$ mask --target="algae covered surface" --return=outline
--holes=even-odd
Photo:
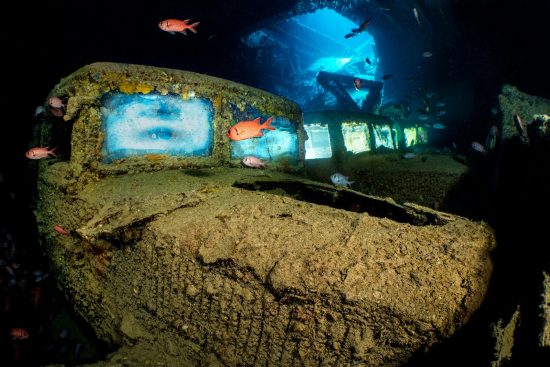
[[[382,199],[272,171],[222,168],[144,172],[104,178],[95,182],[81,183],[69,181],[69,164],[62,162],[42,167],[39,184],[40,204],[36,212],[44,243],[59,282],[78,312],[90,323],[100,338],[125,347],[120,351],[145,350],[144,360],[171,366],[174,359],[193,365],[320,365],[400,365],[414,353],[450,336],[467,321],[483,301],[491,271],[490,252],[494,245],[493,232],[487,225],[415,205],[398,205]],[[362,203],[365,211],[355,212],[333,207],[342,196]],[[65,237],[50,230],[54,224],[60,224],[71,233]],[[115,354],[107,365],[121,357]]]
[[[54,116],[48,108],[38,143],[42,146],[57,146],[56,152],[61,159],[70,161],[73,176],[88,175],[90,170],[114,174],[147,170],[153,171],[161,169],[174,168],[206,167],[224,165],[240,166],[240,160],[231,157],[231,143],[226,134],[227,130],[243,116],[253,117],[261,114],[288,119],[294,128],[298,139],[298,160],[284,157],[273,163],[283,170],[298,171],[303,164],[305,153],[304,142],[307,134],[303,128],[301,111],[297,104],[282,97],[249,86],[215,77],[187,71],[143,65],[97,62],[82,67],[60,81],[49,94],[66,102],[66,109],[62,118]],[[104,97],[113,93],[170,96],[186,100],[196,98],[207,101],[212,107],[213,149],[209,156],[190,156],[182,157],[163,154],[149,154],[117,160],[114,165],[103,162],[102,151],[104,140],[103,118],[101,109]]]
[[[407,169],[404,162],[369,160],[370,165],[358,160],[364,175],[350,162],[349,169],[358,172],[359,191],[340,188],[288,172],[301,172],[304,162],[270,164],[266,170],[241,168],[231,157],[226,131],[235,120],[234,111],[250,109],[287,117],[296,124],[302,158],[305,138],[299,109],[291,102],[249,87],[198,74],[136,65],[97,63],[80,69],[57,85],[51,93],[67,101],[67,109],[62,121],[47,115],[41,131],[41,144],[60,145],[58,159],[38,162],[38,198],[35,212],[44,251],[49,257],[57,282],[72,305],[102,340],[121,348],[106,360],[93,365],[229,366],[288,365],[397,366],[407,361],[412,355],[450,337],[468,321],[485,298],[492,269],[490,254],[496,242],[490,226],[412,203],[380,197],[384,173],[401,184],[398,191],[405,192],[411,175],[449,175],[449,182],[432,186],[441,193],[462,171],[442,171],[436,158],[422,161],[424,170]],[[210,99],[214,110],[214,148],[210,157],[139,156],[108,163],[102,162],[101,95],[111,92],[177,94],[184,99],[193,95]],[[369,182],[370,174],[378,169],[379,180]],[[53,231],[54,226],[61,226],[68,234]]]

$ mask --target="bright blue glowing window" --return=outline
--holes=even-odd
[[[311,71],[324,71],[352,75],[365,79],[374,80],[378,60],[374,39],[367,30],[351,38],[346,39],[345,35],[351,33],[351,30],[359,27],[354,22],[331,9],[324,8],[311,13],[297,16],[281,22],[284,25],[294,22],[303,29],[302,32],[311,38],[303,42],[311,42],[309,47],[317,49],[318,53],[306,68]],[[368,57],[370,64],[366,61]]]
[[[261,129],[263,137],[255,137],[245,140],[237,141],[231,140],[231,159],[239,159],[244,157],[250,155],[266,160],[288,159],[291,161],[299,161],[299,151],[298,138],[295,125],[289,120],[283,117],[274,117],[273,121],[270,125],[277,130],[273,130]],[[252,117],[243,120],[252,120],[257,117],[260,117],[260,124],[265,122],[270,116],[260,116],[256,115]]]
[[[244,37],[243,41],[246,45],[258,49],[258,57],[250,62],[257,63],[257,67],[268,68],[255,86],[286,97],[296,102],[303,108],[313,106],[322,98],[327,106],[333,104],[337,101],[315,80],[320,70],[374,81],[379,61],[374,39],[367,30],[346,40],[345,35],[360,26],[332,9],[324,8],[311,13],[291,17],[269,25]],[[368,92],[365,90],[355,91],[351,82],[349,93],[358,105],[363,101]]]
[[[146,95],[114,93],[104,98],[101,110],[104,139],[102,152],[103,156],[103,161],[108,163],[114,160],[133,156],[149,154],[163,154],[177,156],[207,156],[211,154],[213,145],[213,130],[212,126],[213,110],[210,100],[199,98],[192,98],[184,101],[180,96],[151,94]]]
[[[305,143],[305,159],[314,159],[329,158],[332,156],[332,152],[330,142],[330,137],[328,128],[327,124],[312,123],[304,125],[308,138]]]
[[[367,124],[363,123],[342,123],[342,131],[344,138],[344,142],[347,149],[349,151],[356,154],[362,152],[371,150],[369,140],[369,136],[370,136]]]

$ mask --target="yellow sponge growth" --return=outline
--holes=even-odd
[[[151,92],[154,88],[151,86],[147,84],[132,82],[123,82],[123,83],[119,85],[119,89],[122,93],[131,94],[138,93],[147,94]]]

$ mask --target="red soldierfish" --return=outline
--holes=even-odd
[[[192,24],[188,24],[189,19],[182,20],[174,19],[167,19],[159,22],[159,28],[162,30],[172,34],[179,33],[186,35],[186,31],[189,30],[193,32],[193,33],[197,33],[197,30],[194,28],[200,24],[200,22],[196,22]]]
[[[256,157],[252,156],[247,156],[243,158],[242,162],[245,166],[253,168],[263,168],[265,165],[263,161]]]
[[[15,340],[16,339],[23,340],[28,338],[29,337],[29,333],[23,328],[12,328],[10,332],[10,336]]]
[[[254,137],[262,137],[263,135],[261,131],[262,129],[275,130],[277,129],[271,126],[270,125],[273,120],[273,117],[268,118],[263,124],[260,124],[260,118],[255,118],[257,119],[246,121],[241,121],[233,126],[228,130],[227,135],[230,139],[238,141],[248,139]]]
[[[358,78],[357,77],[354,81],[354,83],[355,89],[359,91],[361,87],[361,80]]]
[[[62,117],[64,113],[62,108],[51,107],[50,111],[54,116],[58,117]]]
[[[57,232],[61,234],[66,235],[70,234],[64,229],[64,228],[59,225],[56,225],[52,228]]]
[[[57,148],[54,148],[48,151],[49,147],[35,147],[28,150],[25,154],[27,158],[31,159],[35,159],[50,158],[51,156],[56,157],[56,155],[53,151]]]

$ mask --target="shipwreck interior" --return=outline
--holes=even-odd
[[[496,247],[491,254],[493,269],[486,298],[467,323],[442,342],[413,354],[402,366],[509,366],[548,365],[550,361],[550,257],[548,216],[539,214],[550,206],[548,170],[550,166],[550,73],[548,69],[550,49],[541,42],[550,35],[550,2],[541,0],[238,0],[85,2],[61,0],[34,5],[23,26],[18,15],[2,21],[2,38],[7,48],[5,86],[2,91],[5,113],[0,155],[4,158],[0,170],[0,270],[4,293],[0,299],[2,342],[0,355],[7,355],[12,365],[76,365],[100,362],[118,349],[97,337],[59,290],[46,258],[34,256],[41,252],[36,217],[37,167],[45,162],[28,161],[24,154],[31,142],[39,141],[41,118],[35,106],[43,106],[53,87],[78,68],[96,62],[144,65],[189,71],[243,84],[291,100],[300,111],[306,137],[303,163],[295,120],[277,116],[263,146],[249,141],[231,142],[229,158],[237,161],[251,154],[268,162],[285,160],[270,167],[280,172],[290,164],[303,164],[303,177],[331,186],[331,175],[338,171],[353,181],[350,188],[331,187],[325,190],[288,180],[284,185],[262,176],[264,170],[249,170],[259,181],[235,181],[232,187],[252,195],[256,192],[318,204],[355,213],[372,211],[377,218],[392,218],[401,224],[438,226],[447,213],[488,225],[495,234]],[[219,107],[208,98],[184,99],[161,93],[146,94],[111,93],[102,103],[106,131],[113,137],[101,147],[104,165],[148,153],[153,167],[159,148],[175,156],[210,157],[218,143],[212,122]],[[169,18],[199,20],[198,33],[172,34],[159,30],[158,21]],[[68,138],[73,133],[69,124],[51,133],[57,140],[58,161],[68,161],[75,145]],[[8,337],[15,320],[40,335],[29,342]],[[235,104],[231,108],[236,117],[254,111],[264,121],[270,116]],[[26,276],[38,283],[37,287],[15,285]],[[428,208],[418,218],[406,204]],[[187,176],[210,176],[207,170],[187,170]],[[16,3],[17,14],[27,14],[26,4]],[[177,126],[181,120],[192,122],[188,131]],[[104,249],[94,248],[90,256],[103,257]],[[135,130],[132,120],[144,121],[142,130]],[[78,104],[95,109],[94,102],[78,100]],[[231,219],[221,216],[217,218],[226,228]],[[17,313],[17,309],[33,314],[32,319]],[[161,120],[150,109],[165,111]],[[369,353],[356,350],[356,359]],[[32,67],[24,66],[21,60],[31,60]],[[520,114],[529,128],[521,128]],[[18,252],[17,262],[7,258]],[[117,241],[130,235],[120,232]],[[217,190],[208,186],[205,195]],[[483,144],[484,152],[472,143]]]

